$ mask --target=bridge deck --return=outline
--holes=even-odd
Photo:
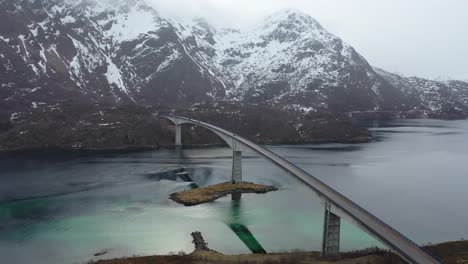
[[[293,175],[307,186],[314,190],[316,193],[343,213],[361,227],[365,231],[380,241],[410,263],[419,264],[440,264],[441,262],[432,256],[415,243],[399,232],[391,227],[375,216],[332,188],[300,168],[271,151],[236,134],[210,124],[188,118],[175,116],[160,116],[163,118],[174,120],[180,123],[186,123],[200,126],[222,135],[225,137],[230,138],[258,153],[278,166]]]

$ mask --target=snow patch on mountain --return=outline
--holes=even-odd
[[[353,48],[328,32],[313,18],[297,10],[284,10],[267,18],[263,24],[250,30],[243,32],[236,30],[223,30],[217,36],[214,47],[217,51],[215,60],[227,83],[231,84],[228,89],[229,94],[242,97],[248,92],[259,95],[264,93],[264,86],[274,85],[278,84],[279,90],[273,100],[281,100],[284,96],[309,90],[323,101],[327,98],[326,87],[337,87],[347,82],[348,74],[347,68],[351,67],[362,68],[368,67],[367,62],[355,52]],[[371,70],[365,73],[369,75],[376,75]]]
[[[412,104],[414,109],[419,110],[429,110],[435,113],[448,113],[453,114],[468,113],[468,82],[456,81],[441,81],[431,80],[415,77],[406,77],[402,75],[385,71],[381,69],[375,68],[376,71],[389,82],[403,91],[407,98],[410,104]]]
[[[175,103],[193,104],[220,100],[277,105],[284,109],[289,108],[304,112],[327,110],[340,111],[395,110],[420,109],[443,112],[447,109],[463,109],[463,102],[455,98],[460,94],[465,99],[465,83],[447,81],[441,82],[394,75],[371,67],[368,62],[349,45],[324,29],[317,20],[297,10],[283,10],[267,18],[258,26],[242,31],[234,29],[215,29],[201,18],[185,23],[164,18],[144,0],[51,0],[46,2],[25,0],[20,5],[13,0],[5,0],[17,9],[6,14],[7,7],[0,11],[1,17],[13,22],[17,33],[0,34],[1,62],[0,68],[4,73],[2,87],[10,87],[10,82],[15,87],[53,87],[62,91],[49,93],[59,96],[71,92],[79,92],[85,97],[92,97],[92,101],[118,102],[128,100],[144,104]],[[18,74],[24,74],[25,83],[18,84]],[[8,101],[16,97],[8,95]]]
[[[115,42],[119,43],[130,40],[135,39],[142,34],[144,34],[157,29],[157,13],[153,10],[145,6],[138,5],[132,7],[124,13],[119,13],[108,22],[112,24],[111,29],[107,32],[112,38]]]
[[[125,85],[124,80],[120,71],[118,67],[115,65],[110,57],[106,56],[107,70],[106,74],[105,75],[110,84],[114,84],[123,92],[128,95],[129,95],[129,91]]]

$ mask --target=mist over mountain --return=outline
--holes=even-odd
[[[330,113],[343,114],[359,111],[421,111],[421,116],[449,118],[466,117],[468,113],[468,83],[461,81],[432,81],[419,78],[408,78],[373,68],[353,47],[328,32],[313,17],[296,10],[286,10],[273,14],[251,30],[216,29],[201,18],[186,24],[163,17],[143,0],[93,1],[49,0],[2,0],[0,4],[0,119],[6,131],[32,114],[58,112],[71,102],[93,105],[96,109],[121,105],[135,105],[168,109],[189,109],[204,104],[265,105],[276,109],[306,113]]]

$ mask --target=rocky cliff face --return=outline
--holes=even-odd
[[[352,111],[395,111],[422,110],[431,112],[436,117],[457,117],[467,116],[468,83],[464,82],[437,82],[416,78],[406,78],[374,68],[349,45],[327,31],[312,17],[295,10],[286,10],[272,15],[257,27],[244,31],[231,29],[217,30],[201,19],[189,23],[182,23],[165,18],[143,0],[47,0],[0,0],[0,119],[0,130],[5,131],[21,121],[23,116],[63,112],[70,100],[97,108],[130,104],[170,108],[190,109],[198,105],[232,102],[239,105],[252,105],[265,104],[274,109],[305,113],[330,112],[339,114]]]
[[[220,33],[219,41],[216,45],[218,52],[217,60],[227,81],[230,95],[234,98],[251,102],[269,102],[276,104],[308,108],[312,110],[329,110],[342,111],[387,108],[398,107],[398,100],[401,96],[400,91],[387,84],[353,48],[328,32],[312,17],[295,10],[286,10],[268,17],[263,24],[247,32],[229,31]]]
[[[437,81],[414,77],[406,77],[396,74],[387,72],[380,69],[375,70],[392,85],[401,89],[405,96],[405,109],[420,110],[426,111],[430,117],[447,119],[460,118],[464,118],[468,116],[468,82],[458,81]]]
[[[203,47],[196,42],[201,38],[209,38],[205,29],[201,24],[195,24],[189,27],[161,18],[156,11],[141,1],[136,0],[114,1],[65,1],[61,0],[43,1],[24,0],[20,1],[5,0],[1,3],[0,20],[1,84],[8,91],[2,96],[10,101],[26,101],[49,105],[68,96],[78,96],[92,101],[109,102],[135,102],[147,104],[166,103],[192,103],[225,97],[225,88],[217,76],[214,66],[204,61],[204,57],[214,55],[213,47]]]

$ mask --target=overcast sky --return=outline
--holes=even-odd
[[[314,17],[329,31],[353,46],[373,65],[394,72],[398,72],[408,76],[418,76],[430,78],[447,77],[468,80],[468,0],[148,0],[153,2],[155,6],[162,15],[169,16],[178,19],[186,19],[196,17],[204,17],[216,27],[236,27],[245,28],[261,21],[265,16],[285,8],[291,8],[298,9]]]

